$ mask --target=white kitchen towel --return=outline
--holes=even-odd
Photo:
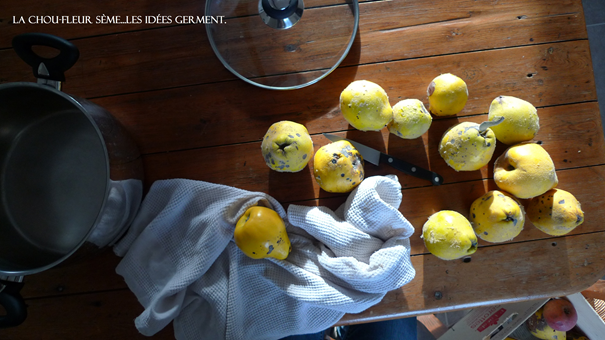
[[[116,270],[123,278],[146,310],[134,321],[141,334],[151,336],[173,321],[176,338],[189,340],[210,339],[277,339],[290,335],[317,332],[332,326],[346,313],[358,313],[379,302],[388,291],[399,288],[413,279],[415,272],[411,264],[409,238],[413,233],[413,227],[398,211],[401,200],[401,187],[396,176],[376,176],[365,179],[349,196],[346,202],[335,211],[322,207],[289,206],[287,215],[281,205],[269,195],[211,183],[181,179],[156,181],[151,187],[128,233],[114,248],[116,254],[123,257]],[[265,259],[253,260],[244,255],[232,241],[236,220],[251,206],[257,204],[272,207],[285,221],[293,249],[286,260]]]
[[[125,233],[135,217],[141,203],[143,195],[143,185],[141,180],[135,179],[128,179],[117,181],[109,180],[110,187],[107,200],[100,214],[101,218],[96,227],[91,234],[87,241],[92,243],[100,247],[111,246]]]

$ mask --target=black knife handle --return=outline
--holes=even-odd
[[[423,179],[428,180],[434,185],[440,185],[443,183],[443,179],[440,175],[436,173],[419,167],[402,160],[393,157],[383,153],[381,153],[380,158],[380,163],[384,163],[388,164],[397,169],[407,174]]]

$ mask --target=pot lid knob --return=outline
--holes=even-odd
[[[301,19],[304,8],[303,0],[260,0],[259,3],[258,8],[261,18],[265,24],[272,28],[279,29],[288,29],[295,25]]]

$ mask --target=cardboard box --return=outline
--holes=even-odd
[[[503,340],[512,333],[514,338],[522,340],[532,340],[537,339],[529,333],[524,324],[526,320],[550,299],[543,299],[517,303],[496,305],[474,309],[450,328],[437,340]],[[605,333],[605,323],[592,307],[581,294],[577,293],[567,296],[574,306],[578,315],[577,327],[584,332],[589,339],[602,339]]]
[[[574,306],[578,315],[578,320],[577,325],[585,334],[589,339],[603,339],[605,336],[605,323],[580,292],[572,295],[567,296]]]
[[[545,303],[549,299],[542,299],[508,304],[501,304],[474,309],[444,333],[438,340],[503,340],[523,323]]]

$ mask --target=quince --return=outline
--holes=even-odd
[[[527,204],[527,215],[529,220],[539,229],[547,234],[554,236],[564,235],[570,232],[584,222],[584,214],[581,208],[580,202],[570,193],[564,190],[554,188],[539,196],[532,198]]]
[[[314,169],[315,179],[322,189],[329,192],[340,193],[350,192],[363,181],[364,177],[363,158],[356,148],[349,142],[345,140],[341,140],[322,146],[316,153],[314,159]]]
[[[427,221],[423,226],[422,238],[427,249],[434,255],[443,260],[454,260],[475,253],[478,244],[476,235],[469,221],[462,215],[456,211],[446,210],[442,210],[430,216]]]
[[[536,108],[530,103],[524,100],[515,97],[507,96],[499,96],[492,101],[489,109],[488,120],[492,121],[501,117],[505,118],[502,123],[492,128],[498,140],[504,144],[511,145],[533,139],[539,129],[539,119]]]
[[[436,116],[448,116],[458,114],[464,107],[468,99],[468,89],[466,83],[460,78],[449,73],[438,75],[430,84],[427,89],[427,94],[429,102],[429,111]]]
[[[529,142],[525,142],[510,147],[499,157],[496,160],[494,166],[494,181],[500,189],[512,194],[518,198],[526,199],[541,195],[547,191],[557,186],[558,182],[554,164],[548,152],[540,145]]]
[[[417,99],[406,99],[399,102],[393,106],[393,120],[387,125],[390,132],[404,139],[415,139],[427,132],[430,127],[432,122],[432,118],[422,102]]]
[[[383,88],[372,82],[364,80],[359,80],[351,83],[343,90],[340,96],[340,108],[343,115],[347,122],[356,129],[363,131],[378,131],[385,127],[392,120],[392,109],[387,95]]]
[[[519,235],[523,228],[525,220],[523,207],[519,201],[507,193],[501,192],[497,190],[492,190],[475,200],[472,204],[470,210],[470,221],[478,237],[486,241],[494,243],[508,241]]]
[[[305,126],[296,122],[288,121],[281,121],[271,125],[271,126],[263,138],[261,146],[262,153],[266,163],[271,169],[280,172],[299,172],[306,166],[313,154],[313,142]]]
[[[441,156],[450,167],[457,171],[470,171],[477,170],[488,164],[492,157],[496,146],[496,138],[490,127],[482,130],[479,124],[472,122],[463,122],[452,127],[445,132],[439,145],[439,152]]]
[[[542,307],[532,315],[526,322],[527,329],[529,330],[532,335],[540,339],[549,340],[566,340],[566,331],[558,331],[549,326],[544,315],[544,307]]]
[[[291,249],[291,244],[285,226],[284,222],[277,212],[269,208],[261,206],[254,206],[247,209],[245,213],[237,221],[234,233],[234,239],[237,246],[249,257],[254,259],[271,258],[282,260],[286,259]]]

